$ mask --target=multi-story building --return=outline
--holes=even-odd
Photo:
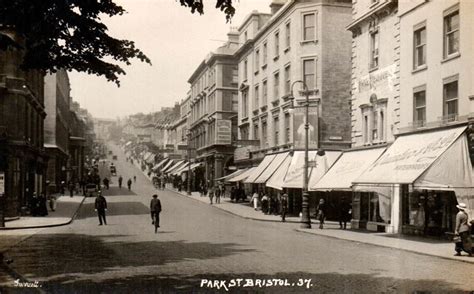
[[[48,156],[47,181],[49,182],[48,189],[48,193],[55,193],[59,191],[61,181],[67,182],[68,179],[65,171],[67,167],[68,159],[69,130],[70,88],[70,82],[66,71],[61,70],[56,73],[46,75],[44,92],[45,100],[45,106],[47,115],[44,124],[44,145]]]
[[[474,208],[472,172],[469,146],[471,146],[468,123],[473,94],[472,51],[473,37],[470,31],[474,5],[468,1],[387,1],[359,1],[354,5],[355,21],[348,27],[354,34],[353,53],[353,143],[356,148],[367,144],[371,149],[359,150],[359,157],[372,162],[353,182],[353,227],[397,233],[409,233],[443,236],[445,231],[453,231],[457,202],[463,202]],[[361,154],[375,149],[377,144],[382,145],[370,160]],[[368,64],[370,73],[365,76],[357,69]],[[360,63],[364,52],[369,59]],[[381,66],[371,71],[371,65]]]
[[[67,170],[68,172],[68,180],[76,183],[85,178],[84,170],[85,154],[86,141],[85,137],[86,133],[86,124],[79,115],[71,108],[69,114],[69,141],[68,148],[69,158]]]
[[[190,144],[196,151],[197,160],[203,162],[205,167],[205,178],[212,186],[214,179],[222,177],[227,171],[229,166],[233,165],[233,154],[234,150],[233,143],[235,138],[237,109],[238,102],[237,97],[237,63],[233,56],[237,48],[238,36],[236,32],[228,33],[229,41],[207,56],[196,69],[188,80],[191,86],[191,96],[189,104],[190,112],[189,118]]]
[[[294,212],[299,212],[303,183],[303,151],[305,147],[304,110],[303,103],[307,95],[301,92],[304,88],[302,81],[309,91],[309,145],[311,161],[315,160],[316,150],[321,149],[331,158],[328,162],[332,163],[339,154],[338,150],[350,147],[351,141],[349,108],[351,55],[350,50],[351,34],[345,29],[351,20],[351,8],[350,1],[273,1],[270,6],[271,14],[252,12],[239,27],[240,47],[236,54],[239,61],[239,107],[238,122],[240,146],[236,151],[235,160],[237,165],[242,168],[260,165],[244,182],[254,184],[251,190],[262,189],[263,185],[281,190],[283,188],[295,188],[290,193],[290,209],[296,199]],[[272,173],[284,175],[273,186],[269,177]],[[291,165],[281,164],[283,160],[288,163],[292,161]],[[286,169],[280,173],[276,169]]]
[[[23,54],[22,50],[10,49],[0,51],[0,175],[2,179],[0,186],[0,192],[3,203],[3,209],[1,213],[5,216],[16,216],[27,213],[33,193],[45,193],[45,186],[46,156],[43,145],[44,139],[43,131],[44,119],[46,115],[44,103],[44,73],[37,71],[30,71],[26,72],[20,69]],[[13,38],[22,43],[21,38],[13,31],[2,27],[0,34],[4,34],[8,38]]]

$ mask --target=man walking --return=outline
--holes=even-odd
[[[123,180],[122,176],[120,175],[118,179],[119,189],[121,189]]]
[[[131,190],[132,181],[130,178],[127,182],[128,190]]]
[[[285,192],[281,197],[280,203],[281,211],[281,218],[282,222],[285,222],[286,215],[287,211],[288,201],[288,196]]]
[[[106,219],[107,203],[105,197],[103,196],[102,195],[101,191],[99,191],[95,201],[95,210],[98,214],[99,220],[99,225],[103,225],[103,224],[107,225]]]
[[[159,199],[157,194],[155,194],[151,197],[153,197],[150,203],[150,211],[152,220],[152,224],[155,224],[155,228],[161,227],[159,226],[159,222],[160,220],[159,215],[161,211],[161,203]],[[156,228],[155,231],[156,233]]]
[[[455,235],[460,237],[460,241],[455,243],[455,249],[456,253],[455,256],[461,256],[461,252],[464,251],[470,256],[472,256],[472,242],[470,234],[471,226],[467,212],[467,205],[464,203],[460,203],[456,206],[459,210],[456,216]]]

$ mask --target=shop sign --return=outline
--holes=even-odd
[[[217,120],[216,121],[216,137],[215,135],[216,140],[216,144],[227,145],[231,144],[232,124],[231,120],[225,120],[219,119]]]
[[[361,93],[370,91],[373,92],[379,92],[382,88],[382,90],[386,90],[393,91],[394,87],[394,84],[396,76],[395,71],[396,73],[396,65],[394,64],[378,70],[370,73],[367,75],[363,76],[356,81],[355,85],[356,89],[355,93]]]
[[[5,174],[4,172],[0,172],[0,197],[4,195],[5,191]]]
[[[305,107],[298,107],[294,109],[293,118],[293,129],[294,147],[300,149],[305,147]],[[318,107],[314,106],[310,106],[308,110],[308,118],[309,128],[308,135],[309,149],[314,149],[318,148]]]

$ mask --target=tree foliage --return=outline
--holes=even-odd
[[[0,0],[0,50],[13,47],[24,49],[25,54],[22,66],[25,69],[37,69],[55,72],[60,69],[73,70],[104,77],[120,86],[119,76],[126,73],[120,64],[129,65],[134,58],[150,64],[150,59],[139,49],[135,45],[133,41],[117,39],[109,35],[108,28],[102,21],[101,17],[112,17],[124,14],[126,10],[112,0]],[[233,16],[235,10],[232,6],[232,0],[217,0],[216,7],[224,12],[228,20]],[[200,0],[180,0],[180,4],[191,8],[191,12],[204,13],[204,7]],[[6,28],[11,28],[25,40],[21,44],[1,32]]]

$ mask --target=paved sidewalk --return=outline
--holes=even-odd
[[[65,225],[71,223],[80,206],[86,197],[77,195],[73,197],[67,196],[62,196],[57,199],[57,206],[55,211],[51,211],[48,206],[48,215],[43,217],[40,216],[36,217],[27,216],[18,218],[14,220],[5,222],[5,227],[0,227],[0,230],[30,229],[34,228],[38,228],[51,227]]]
[[[413,252],[425,255],[434,256],[446,259],[472,263],[474,264],[474,257],[468,257],[465,255],[458,257],[454,256],[454,244],[448,241],[425,238],[413,236],[405,236],[396,234],[392,234],[350,230],[343,230],[339,229],[339,224],[335,222],[327,222],[322,230],[318,228],[319,222],[312,220],[313,225],[312,229],[306,229],[296,228],[297,231],[310,234],[327,237],[368,244]],[[249,203],[236,203],[230,202],[229,198],[221,198],[221,204],[213,204],[215,207],[244,218],[262,221],[266,221],[281,222],[281,217],[273,215],[266,215],[259,211],[255,211]],[[167,189],[174,192],[204,203],[209,204],[209,197],[200,197],[198,192],[193,192],[191,196],[187,195],[186,192],[179,192],[171,188]],[[286,220],[291,223],[300,223],[299,217],[287,217]]]

